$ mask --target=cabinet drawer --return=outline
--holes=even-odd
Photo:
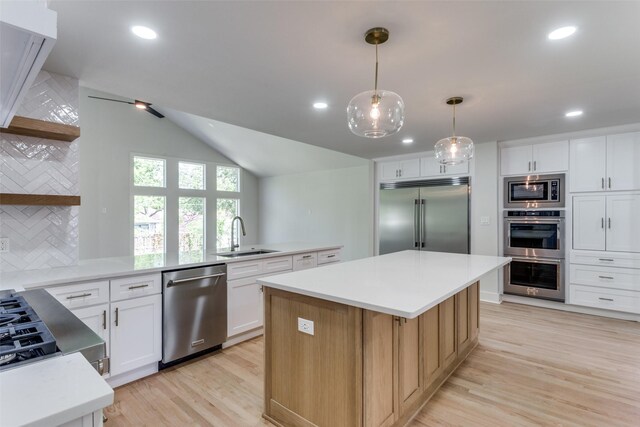
[[[571,304],[613,310],[635,313],[640,313],[640,292],[612,289],[590,286],[586,286],[570,284],[570,300]]]
[[[91,282],[76,284],[47,288],[47,291],[55,298],[68,308],[77,308],[109,302],[109,281],[98,281],[96,282]]]
[[[594,266],[619,267],[640,269],[640,254],[630,253],[601,252],[589,251],[572,251],[570,255],[570,262],[573,264],[580,264]]]
[[[582,285],[595,286],[612,289],[621,289],[633,291],[640,291],[640,270],[631,269],[581,265],[576,265],[572,264],[570,267],[570,282]]]
[[[295,255],[293,257],[293,270],[295,271],[302,270],[310,268],[313,268],[317,267],[317,255],[316,251],[311,253],[307,253]]]
[[[263,272],[264,264],[262,260],[252,260],[254,261],[249,261],[233,263],[227,263],[227,279],[231,280],[248,277],[259,275]]]
[[[317,253],[317,263],[318,265],[331,263],[340,261],[341,249],[335,249],[333,250],[321,251]]]
[[[282,271],[291,270],[293,266],[293,261],[291,256],[282,257],[270,258],[264,260],[263,272],[266,274],[269,274]]]
[[[111,289],[110,293],[111,297],[111,301],[123,300],[137,297],[157,294],[161,293],[161,274],[154,274],[152,275],[145,275],[129,277],[111,280]]]

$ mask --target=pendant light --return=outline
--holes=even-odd
[[[455,135],[455,111],[456,105],[463,103],[463,97],[453,97],[446,100],[446,103],[453,106],[453,135],[450,137],[444,138],[438,141],[435,145],[435,157],[441,164],[450,165],[454,165],[462,163],[469,160],[473,157],[474,149],[473,141],[467,137]]]
[[[348,124],[349,128],[355,135],[371,138],[379,138],[393,134],[399,131],[404,122],[404,103],[401,97],[394,92],[378,89],[378,45],[387,41],[389,36],[389,30],[380,27],[368,30],[365,34],[365,41],[376,46],[376,60],[374,90],[365,91],[353,97],[347,106]]]

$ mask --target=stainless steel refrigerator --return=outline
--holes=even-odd
[[[385,254],[409,249],[431,251],[462,253],[469,253],[469,177],[461,177],[408,183],[404,182],[387,184],[381,184],[380,191],[379,218],[379,254]]]

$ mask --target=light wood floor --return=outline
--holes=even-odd
[[[480,344],[411,423],[412,427],[435,426],[640,426],[640,323],[616,320],[507,303],[496,305],[482,303]],[[258,338],[116,389],[114,405],[105,410],[109,420],[106,426],[185,426],[189,425],[242,426],[271,425],[261,418],[263,339]]]

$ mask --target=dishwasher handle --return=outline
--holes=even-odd
[[[218,274],[205,275],[187,278],[174,280],[169,280],[167,283],[167,287],[171,287],[175,286],[189,282],[203,279],[212,278],[219,278],[226,275],[226,273],[216,273]]]

